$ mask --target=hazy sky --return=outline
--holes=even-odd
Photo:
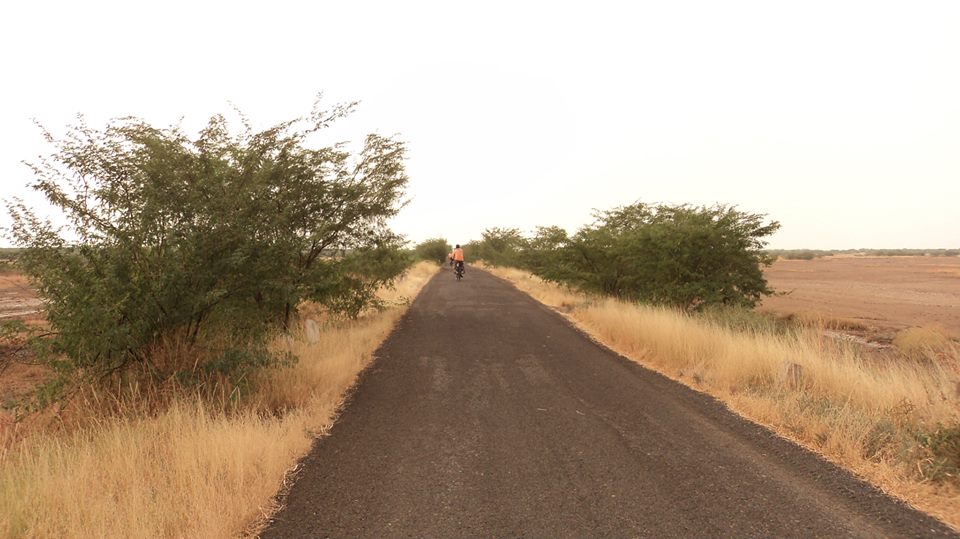
[[[196,125],[236,103],[260,128],[308,112],[317,92],[323,91],[328,101],[361,100],[359,111],[334,129],[338,139],[359,139],[365,133],[397,134],[409,143],[410,204],[394,222],[396,230],[417,241],[437,235],[462,244],[490,226],[522,228],[556,224],[572,230],[589,221],[591,211],[639,201],[728,203],[778,219],[784,227],[770,242],[777,248],[958,247],[960,237],[960,2],[880,1],[530,2],[213,2],[169,0],[162,2],[33,1],[6,3],[0,9],[0,185],[3,197],[26,196],[31,174],[20,162],[48,151],[31,118],[58,132],[80,112],[96,127],[113,117],[136,115],[160,125]]]

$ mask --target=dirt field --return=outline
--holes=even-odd
[[[780,314],[802,313],[861,322],[881,341],[901,329],[913,326],[941,325],[955,338],[960,338],[960,257],[820,257],[813,260],[779,260],[765,272],[769,282],[776,290],[791,293],[763,300],[762,309]]]
[[[35,293],[30,287],[25,276],[17,273],[0,273],[0,319],[15,317],[23,318],[37,311],[40,303]]]
[[[6,355],[11,353],[11,350],[0,345],[0,435],[5,421],[9,420],[9,413],[3,409],[31,391],[41,382],[48,377],[48,371],[42,367],[14,362],[8,363]],[[40,306],[40,302],[34,291],[30,288],[24,275],[9,273],[0,273],[0,320],[18,318],[30,324],[43,323],[36,314]]]

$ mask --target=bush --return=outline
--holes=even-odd
[[[931,479],[937,481],[960,478],[960,426],[940,426],[932,432],[919,434],[916,437],[924,454],[919,468],[922,475],[925,479]]]
[[[491,228],[483,231],[480,241],[471,243],[464,246],[465,253],[469,253],[472,258],[482,260],[494,266],[518,266],[521,262],[521,255],[526,245],[526,240],[517,228]]]
[[[557,227],[541,228],[519,257],[529,269],[544,279],[575,286],[586,292],[595,292],[624,299],[674,306],[690,311],[711,305],[752,307],[765,295],[771,294],[761,268],[773,261],[763,252],[764,238],[779,229],[778,222],[763,223],[763,216],[739,211],[732,207],[720,205],[709,207],[636,204],[597,213],[595,223],[582,228],[571,237]]]
[[[842,253],[844,251],[817,250],[805,249],[792,249],[790,250],[766,250],[765,252],[774,259],[779,258],[790,260],[810,260],[821,257],[829,256]]]
[[[6,248],[0,248],[0,275],[8,273],[12,273],[17,270],[16,263],[19,250]]]
[[[362,150],[354,156],[338,147],[308,148],[307,137],[350,112],[350,105],[324,111],[316,108],[308,118],[286,122],[257,133],[248,127],[234,135],[223,116],[214,116],[195,139],[175,127],[160,130],[139,119],[116,120],[99,131],[81,122],[60,139],[45,133],[55,152],[32,168],[37,179],[33,185],[65,218],[64,229],[41,220],[20,201],[7,201],[13,224],[9,235],[20,248],[19,261],[45,301],[45,315],[55,334],[46,344],[51,364],[63,371],[103,375],[136,364],[149,367],[151,345],[166,337],[183,335],[192,344],[208,339],[260,343],[273,331],[289,326],[301,301],[312,300],[351,316],[373,302],[373,291],[399,274],[409,260],[400,253],[400,240],[384,223],[397,212],[406,181],[403,143],[375,135],[368,136]],[[231,352],[213,362],[220,367],[263,362],[262,355]]]
[[[893,345],[902,353],[907,356],[920,359],[932,354],[937,351],[942,350],[950,344],[950,337],[948,331],[941,325],[934,324],[922,327],[912,327],[899,331],[893,339]]]
[[[442,265],[447,262],[449,256],[453,249],[446,239],[442,238],[432,238],[419,243],[414,249],[414,255],[417,260],[423,260],[435,262]]]

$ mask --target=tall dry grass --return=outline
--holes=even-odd
[[[393,290],[383,291],[383,297],[395,306],[383,312],[367,314],[356,321],[325,321],[316,342],[305,338],[279,339],[276,346],[293,350],[301,359],[294,367],[262,371],[254,382],[254,391],[237,407],[212,406],[201,398],[179,397],[157,414],[146,416],[137,413],[117,414],[65,434],[37,433],[0,452],[0,537],[234,537],[254,533],[264,517],[274,511],[274,498],[297,459],[307,452],[315,436],[329,428],[344,395],[405,310],[403,298],[413,298],[438,268],[425,262],[412,268]]]
[[[904,354],[911,357],[925,357],[949,349],[952,344],[952,340],[948,331],[941,325],[934,324],[920,327],[912,327],[899,331],[891,343]]]
[[[695,388],[718,397],[737,413],[768,427],[864,477],[886,491],[960,529],[960,490],[956,476],[960,430],[955,429],[960,421],[960,350],[953,346],[936,356],[920,361],[906,357],[885,361],[863,356],[855,346],[824,337],[822,331],[799,326],[789,332],[735,330],[707,317],[692,316],[674,310],[585,296],[543,281],[526,272],[508,268],[487,268],[538,300],[564,314],[576,325],[613,350]]]

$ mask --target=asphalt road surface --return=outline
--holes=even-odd
[[[470,267],[462,283],[445,271],[429,282],[393,334],[384,343],[328,437],[318,440],[278,512],[263,538],[332,537],[957,537],[947,526],[896,501],[810,453],[734,415],[712,399],[636,365],[595,344],[560,317],[501,280]]]

